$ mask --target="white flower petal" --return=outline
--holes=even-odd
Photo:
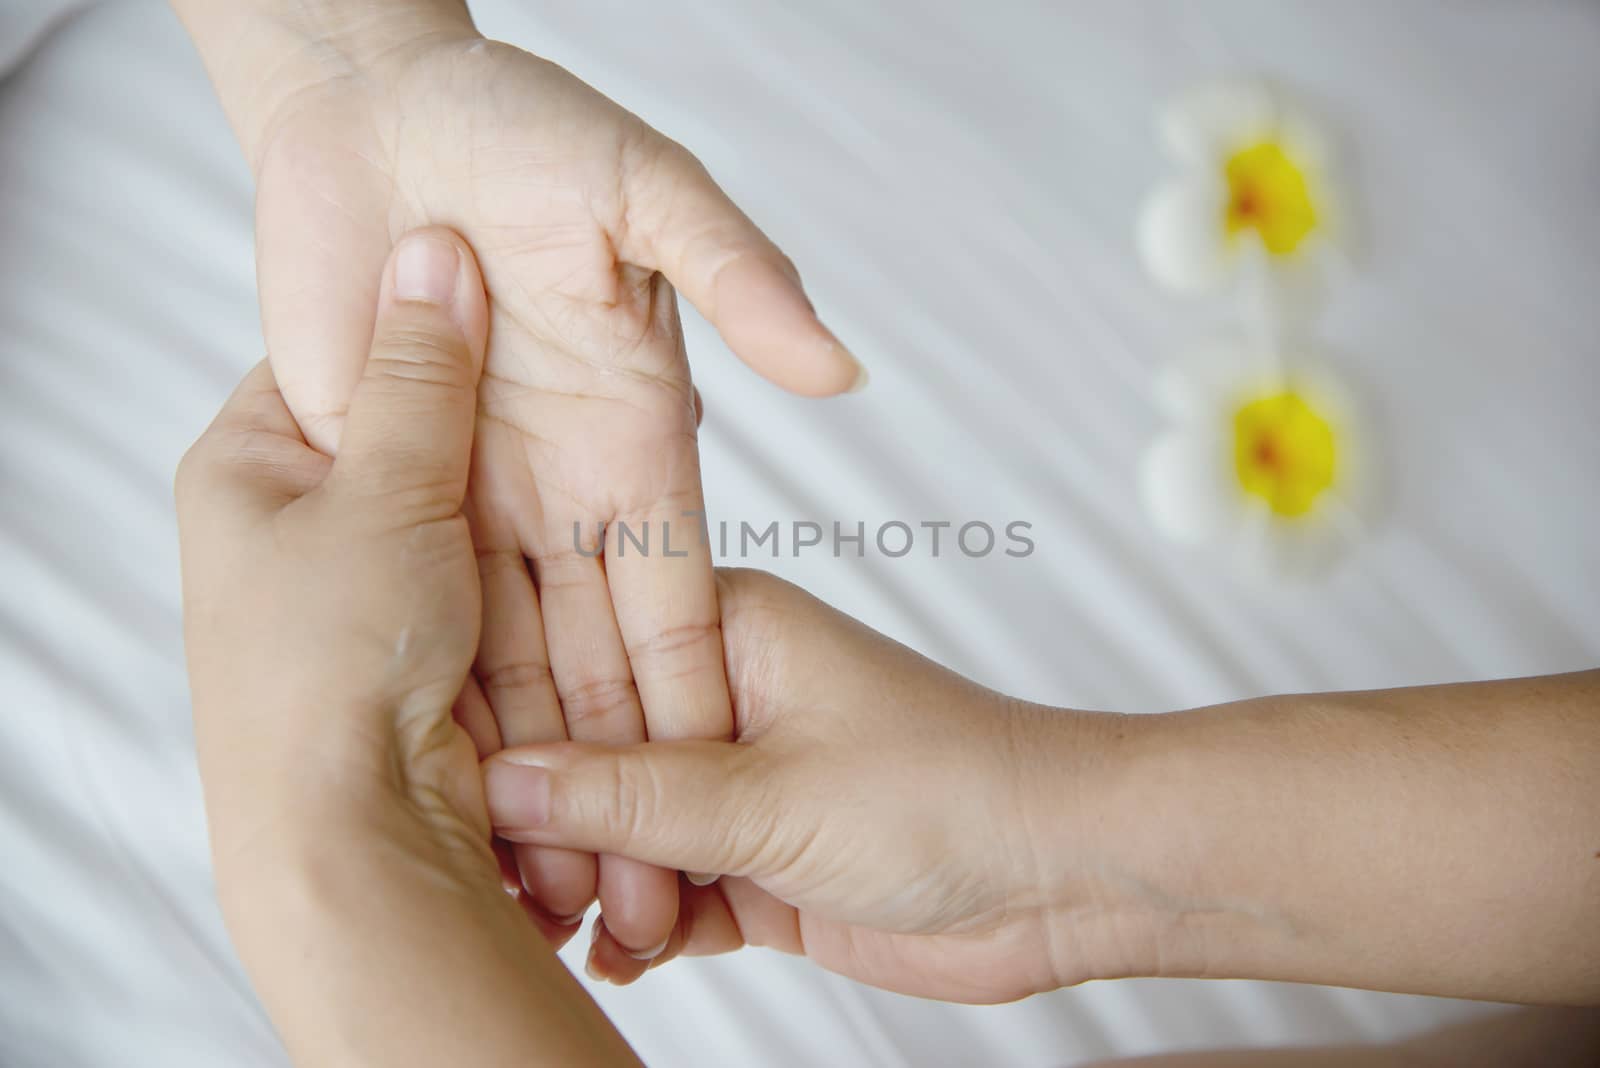
[[[1224,194],[1217,182],[1196,175],[1188,179],[1172,182],[1157,190],[1147,201],[1138,220],[1137,243],[1142,260],[1152,277],[1159,283],[1180,292],[1196,292],[1216,287],[1228,277],[1234,262],[1224,231]]]
[[[1228,484],[1225,467],[1227,443],[1221,439],[1219,428],[1197,428],[1165,435],[1150,445],[1141,462],[1139,485],[1141,498],[1148,515],[1160,531],[1178,542],[1193,543],[1210,540],[1225,534],[1238,519],[1242,496]]]
[[[1158,120],[1159,134],[1163,143],[1173,155],[1187,163],[1210,167],[1242,145],[1269,135],[1277,125],[1278,105],[1271,91],[1262,82],[1234,81],[1206,84],[1185,92],[1165,108]]]

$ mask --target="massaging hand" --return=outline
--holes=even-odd
[[[483,640],[466,702],[491,709],[497,729],[477,734],[481,748],[571,738],[608,741],[727,736],[731,729],[709,549],[696,536],[702,509],[694,398],[677,319],[674,285],[715,324],[735,353],[772,382],[801,393],[825,396],[851,387],[860,369],[816,318],[787,259],[722,193],[693,156],[563,70],[530,54],[478,37],[458,0],[390,2],[376,13],[367,0],[179,0],[258,175],[258,276],[267,346],[280,389],[311,446],[333,453],[370,329],[378,270],[400,232],[433,221],[456,228],[477,251],[493,301],[469,511],[483,584]],[[664,939],[677,906],[672,874],[611,857],[599,865],[599,895],[611,928],[633,951],[648,953]],[[596,893],[594,858],[565,851],[520,850],[522,878],[547,914],[573,923]],[[653,555],[597,558],[575,551],[574,528],[591,551],[599,524],[653,527]],[[673,558],[661,553],[662,524],[673,529]]]
[[[663,955],[726,952],[748,942],[803,953],[830,969],[898,991],[955,1000],[992,1002],[1095,977],[1194,976],[1287,980],[1493,1000],[1595,1004],[1600,987],[1600,671],[1492,682],[1365,692],[1268,697],[1161,715],[1119,716],[1011,702],[947,672],[772,577],[731,571],[720,582],[725,654],[738,725],[737,742],[673,742],[609,748],[568,743],[508,750],[485,763],[486,800],[497,831],[518,841],[599,850],[727,876],[711,887],[685,887],[680,921]],[[626,983],[645,971],[600,927],[589,961],[597,975]]]
[[[1074,913],[1095,900],[1095,879],[1070,876],[1077,812],[1047,803],[1050,782],[1070,781],[1089,746],[1074,745],[1116,719],[1043,712],[978,687],[851,620],[787,583],[755,571],[719,572],[726,654],[739,743],[681,742],[616,749],[558,746],[512,750],[486,763],[487,796],[498,831],[516,841],[626,853],[663,865],[727,875],[709,888],[683,884],[683,916],[661,961],[673,955],[724,952],[747,942],[802,953],[831,970],[893,990],[950,1000],[981,1002],[1006,1000],[1076,981],[1103,963],[1089,960],[1073,937]],[[621,952],[601,924],[589,965],[599,976],[629,982],[647,967]]]
[[[380,804],[390,796],[412,818],[458,839],[463,858],[479,862],[495,877],[473,744],[452,717],[475,656],[480,624],[480,587],[468,523],[462,512],[486,325],[485,298],[468,250],[448,230],[412,235],[384,271],[377,331],[352,400],[340,456],[332,461],[304,440],[265,362],[253,369],[181,465],[177,486],[183,565],[185,626],[200,758],[220,883],[227,887],[235,867],[250,867],[261,836],[273,837],[308,807]]]
[[[252,371],[184,461],[178,478],[185,626],[197,740],[219,896],[234,944],[297,1064],[615,1065],[635,1062],[499,883],[473,742],[452,716],[472,713],[459,703],[476,651],[481,610],[475,550],[463,509],[487,319],[483,288],[469,250],[448,230],[410,235],[382,274],[376,330],[351,401],[338,457],[332,461],[304,440],[265,362]]]

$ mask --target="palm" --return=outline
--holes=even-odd
[[[362,368],[328,361],[327,352],[364,352],[381,265],[397,235],[428,222],[453,226],[475,247],[491,299],[491,326],[468,507],[483,578],[484,629],[474,676],[459,712],[482,749],[556,739],[631,741],[651,737],[726,737],[732,730],[709,549],[694,536],[702,506],[693,396],[672,289],[655,268],[674,276],[746,359],[773,379],[807,393],[837,392],[855,366],[811,315],[785,260],[721,194],[687,153],[558,68],[511,48],[477,41],[440,44],[409,58],[387,81],[333,82],[302,99],[273,130],[261,160],[257,223],[264,326],[282,391],[313,445],[333,451],[343,410]],[[607,857],[598,887],[611,927],[636,947],[657,940],[677,910],[670,874]],[[531,848],[518,853],[524,881],[554,917],[581,911],[595,891],[593,858]],[[617,553],[617,522],[651,533],[651,555]],[[601,558],[592,554],[600,524],[614,531]],[[662,523],[671,523],[673,554],[661,553]]]

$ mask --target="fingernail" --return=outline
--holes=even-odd
[[[580,923],[584,918],[586,914],[586,910],[564,917],[553,917],[555,923],[561,926],[574,926]]]
[[[597,968],[596,957],[599,937],[603,927],[603,917],[597,917],[591,927],[590,945],[585,958],[585,971],[589,978],[596,982],[603,982],[607,981]]]
[[[663,939],[658,945],[647,951],[634,951],[623,947],[629,956],[636,960],[645,961],[650,961],[661,955],[665,948],[669,939]]]
[[[855,377],[851,384],[844,392],[848,393],[856,393],[865,389],[870,379],[868,371],[858,358],[845,346],[838,339],[827,326],[822,326],[828,340],[828,346],[835,353],[841,356],[855,368]]]
[[[540,828],[548,821],[550,813],[550,790],[549,773],[545,768],[496,760],[488,763],[484,773],[485,798],[490,812],[491,821],[496,829],[514,830]]]
[[[402,237],[396,253],[394,268],[394,294],[397,300],[449,306],[455,300],[460,263],[459,253],[454,244],[425,234]]]
[[[693,872],[685,872],[685,877],[691,884],[702,887],[707,886],[715,882],[720,877],[716,874]]]
[[[864,390],[868,386],[870,379],[870,375],[865,366],[856,361],[857,371],[856,379],[847,391],[849,393],[858,393]]]

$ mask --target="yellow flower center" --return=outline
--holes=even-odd
[[[1262,498],[1276,515],[1289,519],[1310,513],[1318,497],[1333,484],[1335,468],[1335,436],[1328,422],[1296,392],[1285,391],[1255,398],[1239,408],[1234,418],[1236,473],[1245,492]]]
[[[1255,229],[1269,253],[1280,256],[1292,253],[1317,225],[1317,217],[1304,174],[1278,143],[1264,141],[1240,149],[1226,160],[1225,172],[1228,194],[1225,215],[1226,233],[1233,238],[1246,229]]]

